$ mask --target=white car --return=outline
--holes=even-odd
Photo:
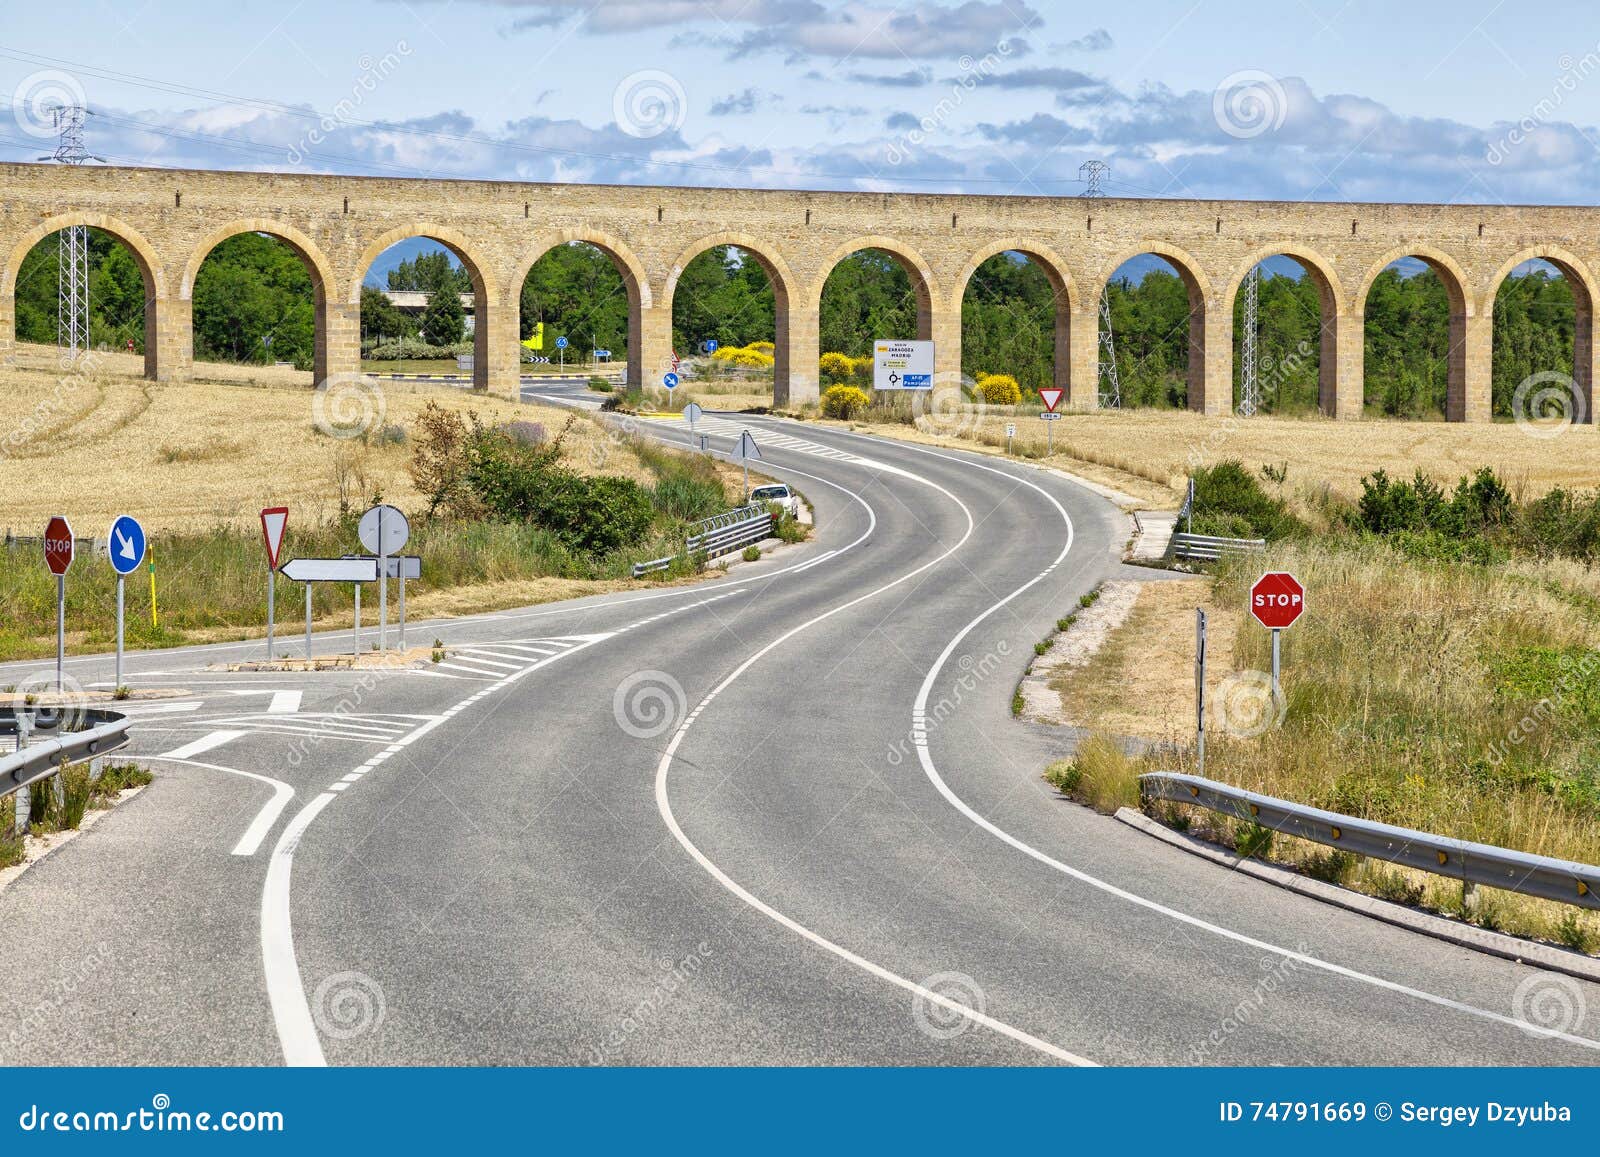
[[[751,503],[779,503],[791,517],[798,518],[799,512],[799,500],[786,484],[772,484],[755,487],[751,492],[750,499]]]

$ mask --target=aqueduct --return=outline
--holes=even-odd
[[[672,354],[672,293],[687,261],[714,244],[736,244],[762,264],[777,294],[777,401],[804,401],[817,397],[819,309],[824,281],[838,260],[861,248],[883,248],[905,265],[918,297],[918,335],[936,341],[938,374],[955,376],[961,364],[961,304],[968,280],[986,256],[1018,250],[1042,265],[1058,296],[1055,372],[1075,409],[1096,406],[1098,296],[1107,279],[1130,256],[1155,252],[1177,267],[1191,298],[1189,405],[1208,414],[1226,413],[1232,403],[1232,303],[1245,273],[1266,255],[1286,254],[1307,268],[1322,297],[1320,407],[1337,418],[1358,418],[1363,404],[1363,314],[1367,291],[1380,271],[1399,256],[1418,256],[1441,275],[1451,299],[1448,419],[1488,420],[1493,302],[1500,281],[1532,257],[1552,261],[1571,282],[1577,311],[1574,377],[1589,415],[1596,356],[1591,268],[1600,268],[1600,208],[1102,199],[708,189],[371,178],[322,175],[0,164],[0,356],[10,357],[14,341],[16,277],[31,246],[65,226],[82,223],[108,232],[129,246],[146,280],[146,375],[159,380],[183,378],[192,365],[191,296],[199,263],[218,242],[245,231],[275,234],[301,253],[316,285],[316,378],[358,372],[360,283],[371,260],[393,241],[418,235],[436,239],[461,258],[473,281],[477,304],[475,385],[516,394],[521,280],[541,253],[566,242],[587,240],[608,253],[622,273],[630,298],[629,380],[657,380]]]

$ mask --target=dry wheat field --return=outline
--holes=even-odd
[[[466,393],[450,387],[380,382],[359,403],[373,407],[374,431],[365,438],[334,438],[317,429],[310,373],[286,369],[201,363],[189,382],[159,383],[142,380],[142,360],[127,354],[96,354],[87,368],[63,373],[53,349],[23,346],[14,365],[0,368],[0,528],[35,535],[50,515],[63,512],[81,535],[102,535],[116,513],[131,513],[152,530],[187,531],[254,524],[261,506],[287,504],[312,524],[337,514],[342,499],[357,507],[376,494],[412,510],[420,498],[408,474],[411,446],[399,437],[429,400],[450,408],[476,411],[485,422],[540,422],[551,435],[561,430],[571,415],[561,409]],[[645,471],[623,441],[610,438],[595,423],[580,419],[568,434],[564,459],[574,470],[644,477]],[[392,441],[380,433],[392,427]]]

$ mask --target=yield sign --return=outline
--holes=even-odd
[[[65,517],[57,515],[50,519],[45,530],[44,543],[45,558],[51,573],[57,576],[63,576],[70,567],[74,559],[75,549],[74,538],[70,525]]]
[[[736,460],[761,460],[762,456],[758,444],[749,430],[744,430],[739,443],[733,456]]]
[[[289,511],[286,507],[264,508],[260,513],[264,539],[269,559],[269,568],[276,569],[279,552],[281,546]]]
[[[1057,387],[1039,388],[1039,393],[1046,411],[1053,413],[1064,395],[1064,389]]]

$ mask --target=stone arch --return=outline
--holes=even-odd
[[[1333,264],[1316,250],[1297,241],[1286,241],[1281,244],[1265,244],[1254,249],[1233,273],[1224,289],[1221,311],[1231,323],[1238,294],[1244,279],[1257,264],[1273,256],[1287,256],[1299,264],[1317,287],[1320,307],[1319,330],[1318,390],[1319,408],[1325,416],[1337,417],[1338,397],[1340,314],[1346,300],[1343,287]],[[1232,339],[1230,334],[1230,382],[1232,378]],[[1355,410],[1359,412],[1360,398],[1355,401]]]
[[[1042,270],[1053,288],[1056,298],[1056,312],[1054,328],[1054,385],[1064,389],[1069,387],[1071,372],[1071,319],[1078,297],[1076,285],[1064,260],[1049,246],[1017,236],[990,241],[970,256],[953,283],[947,309],[957,321],[952,330],[958,342],[962,339],[961,320],[966,292],[972,278],[983,263],[998,255],[1010,252],[1021,253]],[[952,360],[957,367],[962,364],[962,352],[958,346]]]
[[[466,268],[473,287],[473,385],[475,389],[488,389],[494,352],[490,339],[494,326],[501,323],[497,315],[502,297],[500,290],[490,282],[486,263],[478,256],[475,245],[456,229],[422,221],[393,227],[368,244],[358,260],[346,296],[346,302],[354,312],[359,340],[361,290],[367,270],[382,253],[395,244],[413,237],[422,237],[444,246]],[[518,367],[514,364],[511,368],[515,382]]]
[[[789,381],[794,365],[791,322],[796,280],[786,260],[775,246],[738,231],[724,231],[701,238],[687,246],[670,269],[664,288],[662,306],[670,319],[679,278],[690,262],[709,249],[723,245],[733,246],[755,259],[766,274],[774,294],[775,331],[774,342],[774,390],[776,404],[785,404],[789,399]]]
[[[933,336],[933,320],[936,300],[935,279],[929,265],[915,249],[892,237],[870,234],[857,237],[835,248],[822,262],[817,277],[808,291],[806,308],[813,315],[819,314],[822,295],[829,276],[837,265],[852,254],[864,250],[880,250],[894,257],[907,272],[918,299],[918,340],[930,340]]]
[[[1468,288],[1469,280],[1459,263],[1442,251],[1424,244],[1404,244],[1391,249],[1369,264],[1350,306],[1350,314],[1365,346],[1365,313],[1368,296],[1377,278],[1392,263],[1406,257],[1414,257],[1426,263],[1444,286],[1450,303],[1447,384],[1445,416],[1448,421],[1464,421],[1470,417],[1488,419],[1489,383],[1486,351],[1482,367],[1474,367],[1470,347],[1482,343],[1487,334],[1477,333],[1478,343],[1473,340],[1481,315]],[[1363,367],[1363,394],[1365,372]]]
[[[1503,263],[1481,290],[1479,313],[1492,326],[1494,305],[1501,287],[1516,268],[1530,260],[1541,259],[1555,266],[1565,279],[1573,295],[1574,315],[1573,383],[1582,408],[1582,420],[1594,423],[1594,388],[1596,364],[1594,317],[1597,284],[1585,263],[1570,252],[1556,245],[1541,244],[1524,248]],[[1493,342],[1491,330],[1490,353],[1490,378],[1492,387]]]
[[[1190,306],[1186,381],[1188,408],[1206,413],[1226,412],[1231,401],[1232,360],[1231,339],[1231,315],[1214,306],[1212,286],[1195,257],[1176,246],[1152,240],[1124,249],[1107,262],[1098,281],[1099,292],[1103,292],[1118,269],[1129,260],[1145,254],[1156,255],[1172,265],[1187,288]]]
[[[192,335],[192,302],[195,279],[206,258],[216,246],[231,237],[248,233],[258,233],[271,236],[286,243],[297,253],[312,278],[314,302],[314,348],[313,371],[314,382],[320,385],[329,378],[331,363],[359,365],[359,349],[341,351],[337,357],[330,350],[330,316],[338,285],[328,258],[310,238],[295,227],[284,222],[268,218],[240,218],[212,231],[196,245],[185,268],[179,288],[179,297],[190,309],[188,331]],[[339,326],[342,339],[358,343],[359,338],[348,333],[349,325]]]
[[[519,259],[505,285],[512,337],[521,332],[521,296],[524,284],[535,263],[545,254],[559,246],[576,242],[588,243],[606,254],[622,276],[629,298],[627,382],[632,386],[644,384],[644,311],[654,308],[653,295],[644,266],[626,243],[608,233],[593,229],[566,229],[542,235]]]
[[[133,256],[144,282],[146,300],[144,321],[145,377],[154,380],[167,369],[161,362],[156,302],[165,297],[163,269],[152,245],[133,227],[114,217],[95,213],[66,213],[49,218],[27,232],[12,249],[0,271],[0,327],[0,349],[10,350],[15,342],[15,295],[17,278],[22,262],[36,245],[61,229],[81,224],[105,232],[124,245]]]

